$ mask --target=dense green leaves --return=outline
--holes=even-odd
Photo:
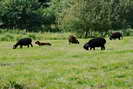
[[[46,8],[41,8],[41,6],[39,2],[37,1],[39,0],[8,0],[4,1],[5,0],[1,1],[1,5],[0,9],[1,7],[0,13],[1,25],[2,25],[6,26],[3,28],[8,28],[12,29],[14,28],[27,29],[29,31],[38,31],[35,29],[39,29],[40,27],[40,30],[43,24],[45,25],[46,24],[50,24],[50,22],[47,22],[45,18],[46,18],[44,14],[43,16],[43,9],[44,9]]]
[[[94,36],[97,33],[104,37],[110,30],[116,30],[123,29],[123,31],[128,28],[132,28],[133,26],[133,16],[132,18],[133,10],[133,1],[131,0],[1,0],[0,3],[0,28],[9,28],[13,29],[14,28],[25,29],[29,31],[54,31],[52,32],[61,31],[71,31],[76,32],[79,36],[84,37]]]
[[[0,12],[2,13],[1,16],[2,23],[7,25],[7,28],[15,28],[26,29],[30,29],[34,28],[38,26],[40,26],[41,22],[41,16],[38,12],[37,14],[37,10],[39,9],[39,3],[37,1],[33,0],[8,0],[8,2],[3,3],[3,7],[5,8],[1,8],[4,10]]]
[[[70,8],[64,9],[64,13],[68,13],[67,15],[65,14],[61,21],[62,21],[62,25],[61,23],[62,28],[66,29],[70,29],[70,27],[72,27],[71,30],[78,33],[79,34],[84,37],[92,36],[94,31],[94,33],[97,32],[101,34],[101,36],[105,36],[108,32],[108,31],[114,29],[112,30],[125,29],[131,27],[132,27],[132,13],[133,5],[132,0],[73,0],[74,5],[73,3]]]

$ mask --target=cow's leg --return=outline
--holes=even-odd
[[[20,48],[23,48],[23,45],[20,45]]]
[[[32,43],[31,45],[30,43],[31,47],[33,47]]]
[[[105,50],[105,46],[103,46],[105,45],[101,46],[101,50]]]
[[[90,47],[90,50],[92,50],[92,47]]]
[[[29,44],[27,46],[29,49]]]
[[[120,40],[120,36],[118,39]]]
[[[93,50],[95,50],[95,47],[93,47]]]

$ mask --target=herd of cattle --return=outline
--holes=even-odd
[[[87,50],[91,50],[91,49],[95,50],[95,47],[101,47],[101,50],[105,50],[106,39],[105,41],[105,39],[101,37],[96,37],[98,38],[94,38],[90,40],[86,43],[84,44],[83,48]],[[32,39],[30,38],[24,38],[19,40],[18,40],[16,44],[14,46],[13,44],[13,49],[16,49],[19,45],[20,47],[21,48],[24,46],[30,47],[29,46],[33,47],[32,43]],[[122,35],[120,32],[115,32],[111,34],[109,38],[110,40],[115,39],[119,39],[119,40],[124,37]],[[70,43],[75,44],[79,44],[79,42],[75,36],[71,35],[70,35],[68,39],[69,44],[72,44]],[[42,46],[46,45],[50,46],[53,44],[49,43],[36,41],[35,44],[40,45],[38,46]]]

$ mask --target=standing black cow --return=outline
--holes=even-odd
[[[92,47],[94,51],[95,49],[95,47],[101,47],[101,50],[105,50],[105,48],[106,40],[103,38],[100,37],[92,39],[83,46],[85,48],[83,49],[89,50],[89,47],[91,51]]]
[[[13,44],[13,49],[16,49],[19,45],[21,49],[24,45],[25,46],[29,47],[30,44],[32,48],[33,47],[32,43],[32,39],[30,38],[22,38],[24,39],[20,39],[14,46]]]
[[[123,39],[122,33],[118,32],[114,32],[114,34],[113,32],[109,38],[110,40],[115,39],[119,39],[119,41],[122,37]]]

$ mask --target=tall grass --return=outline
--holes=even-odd
[[[15,41],[25,37],[29,37],[33,39],[34,40],[61,40],[69,38],[67,37],[72,33],[58,33],[44,32],[37,32],[39,33],[33,32],[26,32],[24,29],[23,31],[19,30],[0,30],[0,41]]]
[[[75,36],[75,33],[72,33],[66,32],[67,33],[63,32],[65,33],[61,32],[52,33],[50,32],[37,32],[39,33],[35,32],[26,32],[26,30],[18,30],[20,29],[15,30],[3,29],[5,30],[0,29],[0,41],[15,41],[25,37],[29,37],[33,39],[34,40],[62,40],[67,39],[70,34],[74,34]],[[128,29],[122,33],[124,34],[122,35],[127,36],[133,36],[133,30],[132,29]],[[95,33],[96,38],[97,37],[99,33]]]

